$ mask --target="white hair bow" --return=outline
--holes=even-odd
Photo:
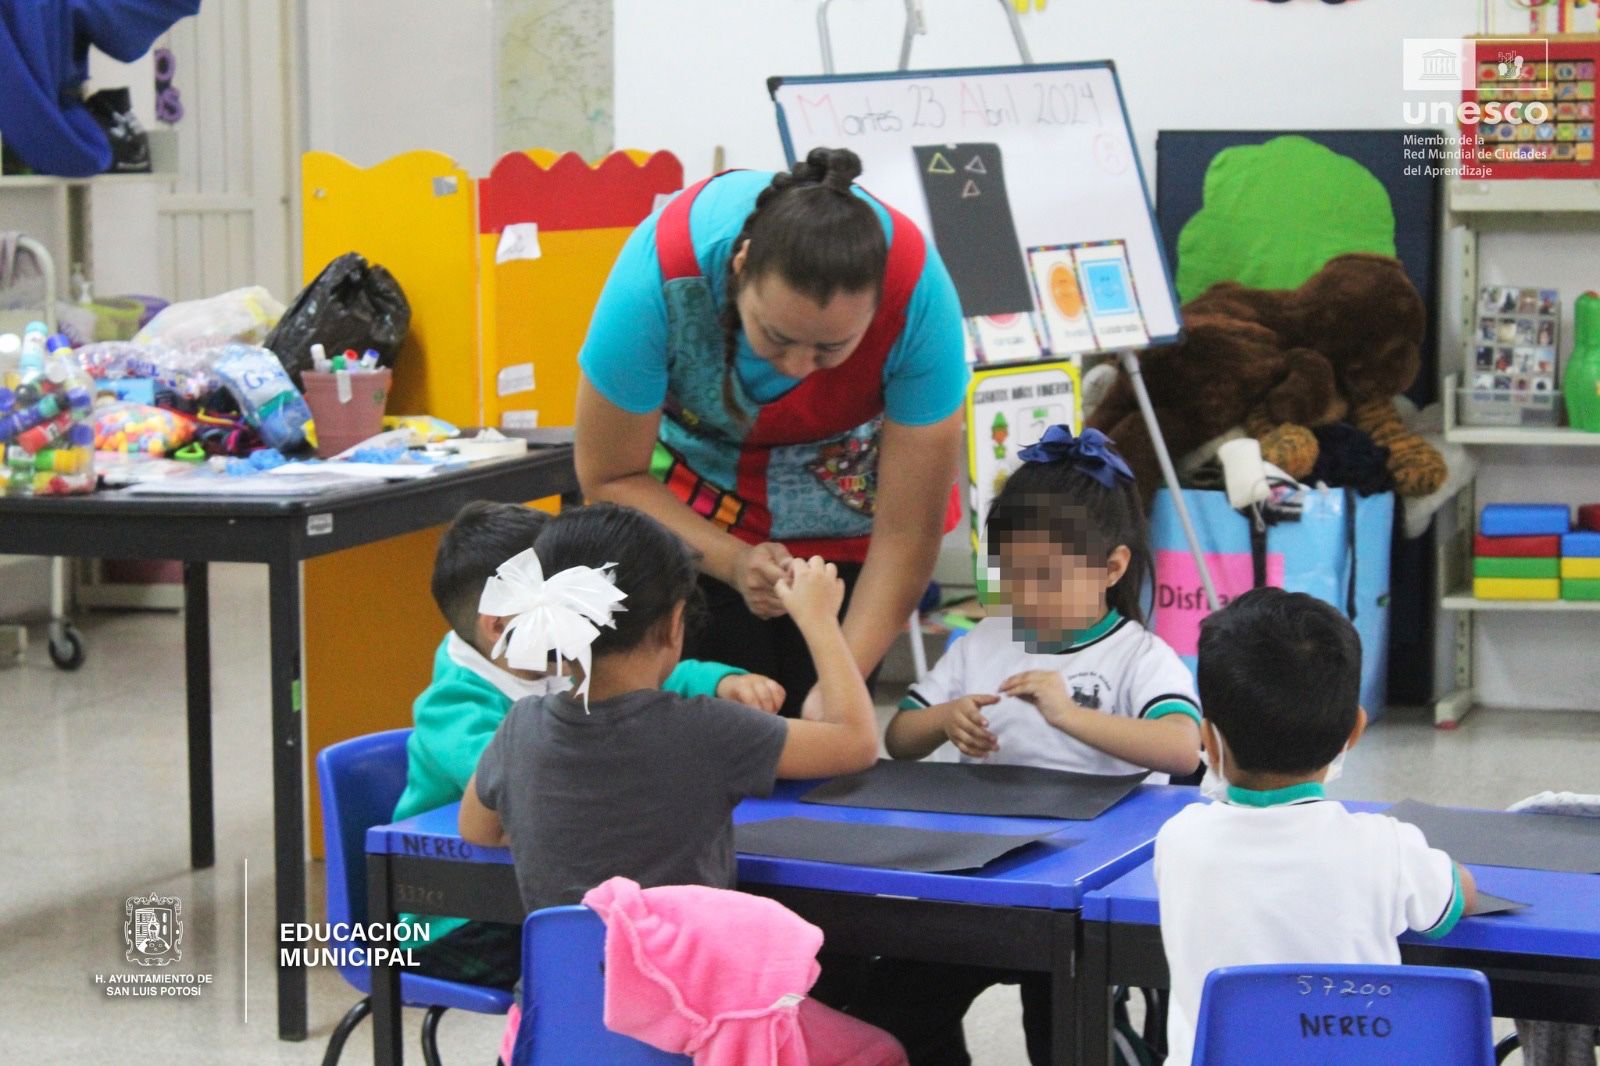
[[[480,614],[512,618],[492,650],[493,659],[505,654],[508,666],[520,669],[545,670],[552,652],[559,660],[573,659],[582,667],[583,677],[576,691],[587,707],[591,668],[591,646],[601,626],[614,628],[612,613],[626,609],[618,605],[627,595],[615,587],[611,562],[600,568],[574,566],[545,579],[537,554],[530,548],[506,561],[487,582],[479,603]]]

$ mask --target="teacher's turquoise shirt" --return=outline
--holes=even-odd
[[[579,359],[581,370],[609,402],[636,415],[660,410],[667,396],[667,314],[656,244],[657,212],[642,223],[628,239],[604,288]],[[891,350],[883,371],[886,416],[894,422],[915,427],[939,422],[962,407],[969,378],[959,300],[941,257],[929,242],[923,270],[908,305],[904,329]],[[690,211],[690,230],[703,276],[709,279],[720,311],[725,296],[724,278],[735,241],[761,190],[771,182],[772,172],[736,171],[716,178],[700,192]],[[754,353],[741,332],[735,366],[741,383],[756,402],[771,403],[800,382],[781,374]],[[869,197],[864,197],[879,217],[887,237],[892,230],[888,213]]]

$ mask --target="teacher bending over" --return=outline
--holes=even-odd
[[[791,558],[816,554],[838,564],[848,589],[842,630],[864,675],[873,673],[925,590],[943,535],[959,516],[949,510],[961,441],[961,413],[968,376],[958,298],[943,263],[913,222],[852,184],[862,168],[854,152],[817,148],[785,173],[729,172],[689,187],[631,235],[608,279],[583,348],[576,422],[576,465],[585,495],[632,506],[661,520],[701,553],[708,619],[685,653],[776,677],[786,688],[785,715],[797,714],[817,680],[805,645],[774,591]]]

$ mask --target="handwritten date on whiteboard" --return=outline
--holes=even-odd
[[[1099,129],[1105,122],[1094,88],[1087,79],[1063,76],[1020,85],[986,85],[978,81],[944,80],[883,87],[867,91],[823,89],[810,93],[802,91],[796,96],[795,118],[808,136],[825,140],[915,130],[962,132],[1008,128],[1084,126]]]

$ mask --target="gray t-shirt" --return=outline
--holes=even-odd
[[[655,690],[639,690],[584,706],[564,693],[524,699],[513,706],[481,757],[475,776],[479,800],[500,814],[510,844],[520,891],[527,910],[578,903],[585,892],[613,876],[626,876],[647,887],[682,883],[732,889],[736,877],[731,811],[745,796],[769,796],[787,733],[786,721],[742,705],[707,697],[686,698]]]

